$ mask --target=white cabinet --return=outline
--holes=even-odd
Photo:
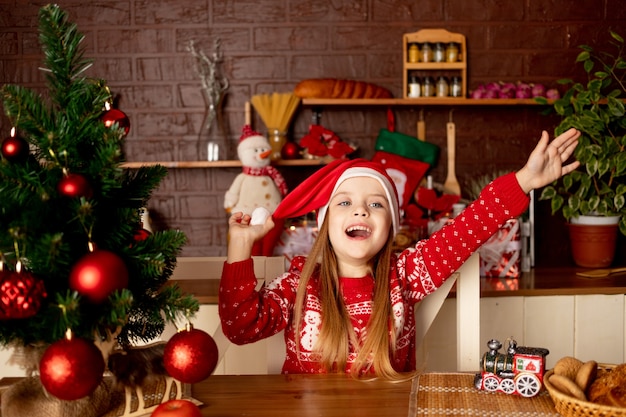
[[[609,295],[597,295],[567,295],[512,297],[486,297],[481,299],[481,337],[485,352],[487,340],[494,338],[504,343],[508,337],[514,337],[519,345],[549,348],[550,353],[547,357],[547,368],[553,367],[557,360],[564,356],[574,356],[584,361],[592,359],[604,363],[626,363],[626,342],[625,338],[626,314],[626,298],[623,294]],[[456,306],[453,299],[448,299],[426,337],[423,348],[418,353],[418,364],[421,363],[426,371],[455,371],[456,346],[455,335]],[[476,366],[478,371],[480,358],[476,358]]]

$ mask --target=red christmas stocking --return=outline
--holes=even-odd
[[[381,151],[377,151],[372,158],[373,161],[381,163],[385,168],[388,174],[393,180],[399,195],[399,205],[400,209],[405,209],[409,202],[415,190],[421,181],[430,166],[428,163],[403,157],[396,154]]]

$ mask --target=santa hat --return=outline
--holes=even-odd
[[[246,124],[242,129],[242,133],[239,140],[239,143],[243,142],[246,139],[253,136],[262,136],[261,134],[253,130],[250,125]]]
[[[304,215],[314,210],[318,210],[317,215],[318,228],[323,224],[330,200],[342,182],[350,178],[359,177],[368,177],[376,179],[382,185],[389,203],[392,219],[394,234],[399,230],[400,218],[398,203],[398,196],[393,182],[381,164],[363,159],[355,159],[351,160],[334,160],[314,173],[286,196],[279,205],[273,214],[274,218],[281,219],[297,217]]]

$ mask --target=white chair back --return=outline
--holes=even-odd
[[[480,330],[480,281],[479,258],[478,253],[474,253],[442,286],[419,303],[416,309],[416,349],[418,351],[427,333],[448,296],[456,283],[456,326],[457,344],[456,349],[457,355],[456,360],[457,370],[463,372],[476,371],[481,355]]]

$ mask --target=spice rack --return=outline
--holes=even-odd
[[[409,94],[409,86],[411,74],[415,72],[422,77],[430,77],[440,75],[451,75],[460,77],[461,81],[461,95],[455,97],[450,95],[443,97],[436,97],[443,99],[451,98],[456,100],[466,97],[467,91],[467,60],[466,39],[464,35],[457,33],[450,32],[444,29],[425,29],[412,33],[403,34],[403,98],[417,101],[427,99],[431,99],[434,97],[426,97],[420,92],[419,97],[411,97]],[[446,51],[444,51],[443,61],[435,62],[435,60],[425,62],[418,51],[418,60],[410,59],[409,48],[414,44],[423,45],[425,44],[434,45],[438,43],[445,45],[452,43],[457,45],[458,50],[456,54],[456,60],[449,60]]]

